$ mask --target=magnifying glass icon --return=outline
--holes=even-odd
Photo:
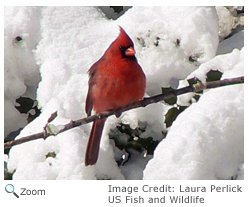
[[[11,184],[7,184],[5,188],[6,192],[9,193],[13,193],[18,199],[19,197],[14,191],[14,186]]]

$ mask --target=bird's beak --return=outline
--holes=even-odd
[[[125,54],[127,56],[134,56],[136,54],[135,50],[131,45],[130,47],[126,49]]]

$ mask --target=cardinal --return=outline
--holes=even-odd
[[[120,34],[111,44],[100,59],[92,65],[88,72],[89,74],[89,87],[86,102],[86,112],[89,117],[93,108],[97,114],[111,109],[116,109],[140,101],[144,96],[146,85],[146,78],[144,73],[135,56],[135,51],[133,42],[121,26],[120,29]],[[85,155],[85,166],[96,164],[98,158],[100,142],[104,126],[106,119],[102,119],[93,122],[93,123]],[[117,113],[117,117],[121,114]]]

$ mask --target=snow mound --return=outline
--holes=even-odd
[[[177,119],[173,124],[165,140],[161,142],[155,151],[154,158],[149,162],[144,171],[144,179],[226,179],[237,178],[237,174],[244,162],[244,85],[238,85],[236,86],[230,86],[209,90],[202,96],[198,102],[194,104],[179,115]],[[234,50],[232,53],[218,56],[203,65],[189,76],[191,77],[195,76],[205,81],[203,74],[212,69],[217,69],[224,73],[221,79],[226,78],[237,77],[243,75],[244,67],[244,51]]]
[[[16,99],[22,96],[26,96],[35,98],[35,95],[38,83],[40,81],[39,68],[34,58],[33,50],[39,41],[39,20],[40,12],[39,8],[33,7],[5,7],[4,14],[4,22],[5,20],[4,29],[4,124],[4,136],[6,137],[9,133],[19,129],[27,124],[27,114],[22,114],[14,107],[17,106]]]

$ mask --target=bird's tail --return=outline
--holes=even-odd
[[[98,158],[100,142],[102,133],[106,119],[102,119],[100,120],[94,121],[91,131],[89,141],[88,139],[88,143],[85,156],[85,166],[92,165],[96,164]]]

